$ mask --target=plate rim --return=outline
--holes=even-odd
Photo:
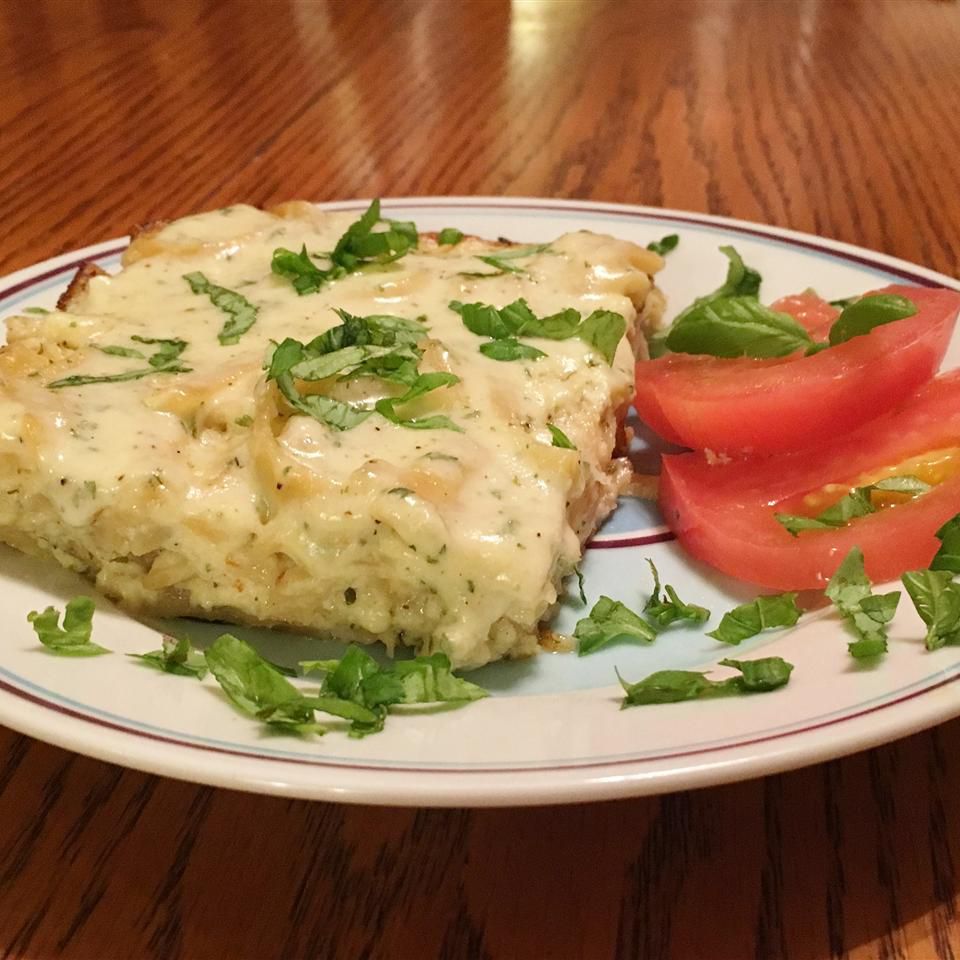
[[[960,678],[960,664],[938,682],[892,701],[815,726],[717,748],[692,750],[679,765],[670,759],[624,760],[543,768],[418,770],[326,764],[337,771],[331,782],[303,773],[318,765],[258,754],[235,754],[220,766],[203,762],[205,747],[182,741],[172,742],[131,729],[114,729],[80,713],[64,724],[64,709],[0,680],[0,722],[13,729],[59,747],[142,771],[210,785],[292,797],[369,804],[432,806],[515,806],[603,800],[719,784],[779,772],[841,756],[906,736],[960,714],[960,700],[943,689]],[[675,209],[592,200],[483,196],[382,197],[384,208],[403,207],[426,210],[450,208],[512,211],[551,209],[567,213],[602,213],[717,229],[774,240],[917,281],[960,290],[960,280],[897,257],[830,238],[742,219]],[[0,304],[23,290],[65,274],[85,260],[118,255],[130,238],[114,238],[60,254],[0,278]],[[318,202],[315,207],[330,211],[363,209],[369,198]],[[820,732],[827,725],[841,731],[825,738]],[[725,757],[695,762],[722,751]],[[868,718],[885,710],[879,723]],[[83,732],[96,726],[100,736]],[[900,707],[905,701],[915,701],[910,709]],[[757,751],[757,742],[769,745]]]

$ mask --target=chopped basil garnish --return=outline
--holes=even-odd
[[[859,659],[877,656],[887,651],[887,626],[894,616],[900,596],[900,590],[874,597],[871,592],[871,582],[864,571],[864,558],[861,550],[855,546],[844,559],[827,586],[825,591],[859,639],[848,644],[848,650],[852,656]]]
[[[203,652],[193,649],[187,637],[179,639],[168,635],[163,635],[161,649],[142,654],[130,654],[129,656],[140,660],[150,666],[172,674],[202,679],[208,672]]]
[[[533,360],[546,356],[545,352],[528,344],[522,343],[514,338],[505,338],[498,340],[493,340],[480,345],[479,350],[483,355],[491,359],[500,361]]]
[[[587,597],[585,591],[585,579],[583,574],[579,565],[575,568],[574,572],[577,578],[579,597],[582,605],[586,605],[587,601]]]
[[[404,704],[447,702],[467,702],[486,697],[488,693],[476,684],[453,675],[446,654],[437,653],[407,661],[396,661],[388,667],[381,667],[368,653],[353,645],[340,660],[322,661],[303,661],[300,665],[305,672],[320,671],[326,673],[319,697],[355,705],[369,713],[368,718],[356,718],[351,726],[350,736],[361,737],[382,730],[389,707]]]
[[[663,236],[660,240],[653,241],[647,245],[647,249],[661,256],[664,256],[676,248],[679,242],[679,236],[675,234]]]
[[[876,327],[915,315],[918,309],[913,302],[902,296],[891,294],[877,294],[863,297],[843,307],[841,314],[831,327],[829,334],[829,344],[833,346],[870,332]]]
[[[687,620],[697,623],[705,622],[711,615],[709,610],[700,606],[683,602],[678,596],[674,587],[666,584],[662,589],[658,571],[652,560],[647,559],[654,579],[653,590],[643,610],[659,628],[664,628],[677,621]]]
[[[239,293],[209,282],[204,273],[195,272],[183,275],[194,294],[206,294],[214,305],[229,316],[218,335],[220,345],[233,345],[239,342],[240,337],[251,328],[257,319],[258,309]]]
[[[835,504],[814,517],[810,517],[778,513],[773,514],[778,522],[794,536],[805,530],[842,527],[854,519],[874,513],[877,509],[873,502],[872,495],[875,491],[899,492],[915,497],[929,490],[930,485],[916,477],[908,475],[888,478],[869,485],[855,488]]]
[[[479,336],[490,337],[491,341],[480,346],[480,353],[497,360],[536,359],[545,355],[541,350],[519,342],[518,337],[538,337],[557,340],[579,338],[602,354],[608,363],[612,363],[618,345],[626,330],[626,322],[620,314],[605,310],[596,310],[583,320],[576,309],[569,308],[547,317],[537,317],[524,299],[521,298],[499,309],[489,304],[451,301],[448,306],[460,315],[466,328]],[[496,346],[500,341],[506,346]]]
[[[457,245],[463,238],[464,234],[457,228],[448,227],[442,229],[438,235],[437,241],[439,245]]]
[[[376,412],[394,424],[407,428],[418,429],[447,429],[462,433],[462,428],[445,415],[437,415],[415,418],[403,418],[396,411],[396,406],[406,404],[436,389],[458,383],[460,378],[449,372],[433,372],[419,375],[406,392],[398,397],[380,399],[375,406]]]
[[[578,656],[584,656],[594,652],[614,640],[622,637],[638,640],[644,643],[654,642],[658,633],[654,627],[619,601],[615,601],[606,596],[601,596],[586,618],[579,620],[574,631],[574,637],[579,641],[577,649]]]
[[[551,445],[560,448],[565,449],[576,450],[577,448],[561,429],[552,424],[548,423],[547,426],[551,434]]]
[[[481,278],[500,276],[508,273],[513,274],[526,274],[526,270],[511,262],[543,252],[548,248],[549,244],[542,244],[525,247],[509,249],[494,254],[482,255],[476,255],[475,258],[487,265],[494,268],[494,272],[475,272],[461,273],[462,276]]]
[[[108,375],[72,375],[47,384],[48,389],[56,389],[93,384],[127,382],[158,373],[167,373],[174,374],[191,372],[192,368],[183,365],[179,358],[188,344],[180,339],[147,338],[135,335],[130,338],[137,343],[159,347],[146,360],[149,366],[145,368],[136,369]],[[131,348],[108,346],[101,349],[104,353],[115,356],[144,358],[142,353]]]
[[[666,670],[657,672],[636,683],[628,683],[618,676],[625,693],[621,708],[639,705],[658,704],[723,696],[768,692],[778,689],[788,683],[793,666],[778,656],[747,661],[727,659],[721,660],[719,664],[737,669],[741,675],[718,681],[710,679],[699,671]]]
[[[783,628],[795,625],[802,613],[796,602],[797,593],[784,593],[778,595],[757,597],[754,601],[740,605],[724,614],[718,628],[706,634],[721,642],[736,645],[743,640],[754,636],[767,629]]]
[[[374,411],[399,426],[420,429],[461,429],[444,415],[411,419],[399,417],[395,408],[442,386],[458,382],[456,375],[444,372],[421,374],[417,368],[423,352],[415,345],[426,335],[426,328],[420,321],[385,315],[358,317],[338,309],[342,323],[305,344],[288,337],[275,347],[268,364],[267,379],[275,381],[283,396],[294,409],[337,430],[351,429],[366,420]],[[349,403],[319,394],[301,394],[295,380],[314,381],[324,380],[338,374],[340,380],[369,376],[404,385],[407,389],[401,396],[379,400],[374,408]]]
[[[908,572],[902,575],[902,582],[918,613],[928,629],[924,639],[927,650],[934,650],[948,644],[960,644],[960,585],[953,583],[953,573],[948,570],[928,569]]]
[[[762,280],[761,275],[753,268],[746,266],[741,256],[733,246],[721,246],[719,249],[729,261],[727,274],[724,283],[714,291],[696,299],[692,304],[679,313],[673,324],[682,322],[686,316],[699,307],[712,301],[734,297],[757,297]]]
[[[266,661],[248,644],[229,634],[224,634],[218,638],[204,654],[207,666],[227,696],[240,710],[269,724],[293,732],[324,732],[315,724],[314,710],[301,692]]]
[[[941,541],[941,545],[930,566],[931,570],[949,571],[955,574],[960,573],[960,514],[945,523],[936,533],[937,538]]]
[[[93,599],[86,596],[78,596],[68,601],[63,616],[63,626],[60,626],[60,612],[50,605],[43,612],[31,611],[26,618],[31,624],[41,644],[52,653],[63,656],[92,656],[109,653],[108,649],[91,642],[92,622],[95,606]]]
[[[414,223],[380,217],[380,199],[374,199],[364,214],[348,228],[329,255],[322,258],[329,263],[323,268],[314,263],[304,244],[299,253],[283,248],[274,250],[271,267],[273,272],[290,280],[298,294],[303,295],[317,292],[325,284],[371,264],[386,264],[400,258],[418,245],[418,234]],[[373,230],[379,224],[387,225],[385,230]]]

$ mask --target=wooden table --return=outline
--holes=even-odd
[[[715,0],[639,3],[586,0],[426,0],[224,3],[213,0],[8,0],[0,6],[0,272],[124,232],[134,222],[237,202],[416,194],[523,194],[640,202],[751,218],[864,244],[955,274],[960,270],[960,8],[952,2]],[[662,798],[553,809],[445,811],[350,808],[248,796],[133,773],[0,731],[0,949],[10,958],[647,958],[953,958],[960,949],[956,913],[960,888],[960,721],[868,753],[766,780]]]

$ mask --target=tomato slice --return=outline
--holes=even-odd
[[[875,328],[872,332],[810,356],[794,355],[777,359],[723,358],[678,354],[638,363],[635,405],[640,417],[667,441],[693,448],[731,454],[768,454],[806,448],[849,431],[899,403],[935,374],[944,356],[960,306],[960,293],[952,290],[893,285],[877,292],[900,294],[912,300],[919,310],[914,316]]]
[[[771,304],[771,310],[788,314],[800,323],[816,341],[825,340],[833,323],[840,316],[840,310],[835,307],[812,291],[805,292],[784,297]]]
[[[960,420],[960,373],[959,369],[926,383],[904,405],[817,449],[761,459],[712,464],[705,453],[693,452],[664,457],[659,499],[664,518],[688,552],[725,573],[762,586],[786,590],[824,587],[852,546],[863,549],[867,573],[876,581],[891,580],[907,570],[927,567],[939,546],[935,533],[949,519],[960,512]],[[816,503],[823,490],[836,485],[846,491],[884,476],[914,474],[926,460],[930,465],[926,478],[938,484],[925,494],[854,520],[842,528],[804,531],[794,538],[774,517],[775,511],[795,512],[797,503]]]

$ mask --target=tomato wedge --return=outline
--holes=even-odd
[[[960,512],[960,373],[959,369],[928,382],[903,405],[821,448],[757,460],[710,463],[706,454],[697,451],[664,457],[659,499],[663,516],[682,544],[694,556],[731,576],[767,587],[785,590],[823,587],[853,546],[863,549],[867,573],[876,581],[892,580],[905,571],[927,567],[939,546],[934,534],[949,519]],[[902,476],[911,474],[936,484],[928,493],[854,520],[842,528],[805,530],[794,538],[775,518],[774,512],[796,513],[826,488],[844,492],[886,476]]]
[[[872,332],[810,356],[796,355],[776,359],[724,358],[677,354],[638,363],[635,405],[641,419],[668,441],[684,446],[731,454],[770,454],[806,448],[849,431],[899,403],[935,374],[944,356],[960,306],[960,293],[951,290],[893,285],[877,292],[896,294],[912,299],[919,311],[914,316],[875,328]]]

